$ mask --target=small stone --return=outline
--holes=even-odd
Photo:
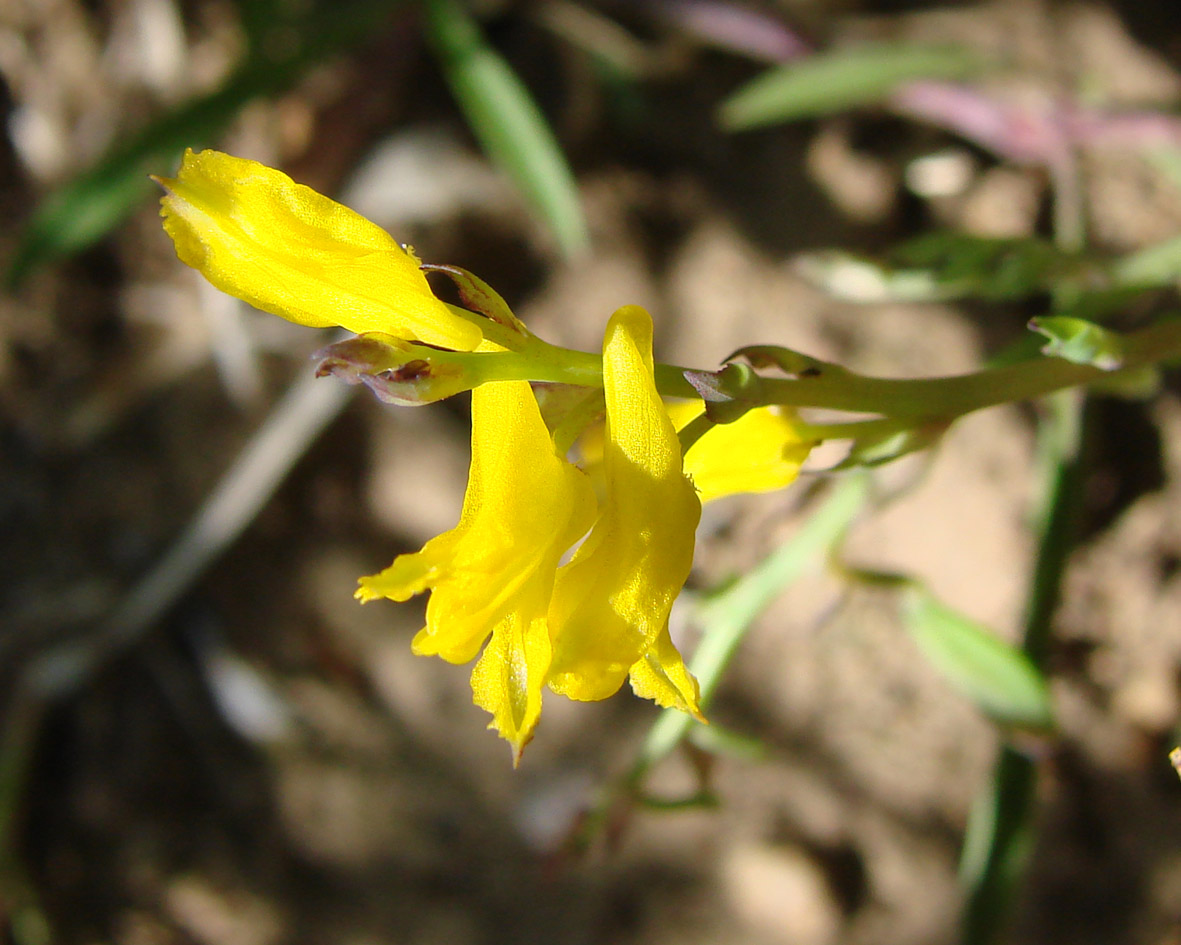
[[[796,849],[765,844],[738,845],[727,854],[721,870],[721,886],[736,916],[754,931],[792,945],[827,945],[837,940],[842,921],[840,909],[819,865],[804,852]]]

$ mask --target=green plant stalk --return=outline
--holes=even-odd
[[[961,921],[961,941],[966,945],[986,945],[997,941],[1007,922],[1014,893],[1022,875],[1033,840],[1032,827],[1036,780],[1035,761],[1009,744],[1003,746],[988,790],[978,799],[968,825],[959,871],[967,894]],[[1043,666],[1049,642],[1052,617],[1059,601],[1061,584],[1074,536],[1080,498],[1084,447],[1084,398],[1066,391],[1048,400],[1049,413],[1040,431],[1045,489],[1039,524],[1040,540],[1024,625],[1022,648],[1039,668]]]
[[[17,839],[28,779],[45,706],[30,693],[26,687],[19,685],[10,693],[4,725],[0,732],[0,916],[7,915],[12,926],[15,942],[36,945],[50,941],[48,925],[38,902],[35,888],[28,879],[17,845]]]
[[[1165,320],[1122,337],[1122,367],[1117,371],[1108,371],[1054,357],[1038,357],[960,375],[919,379],[894,379],[870,377],[841,369],[821,370],[818,376],[795,378],[757,377],[752,388],[743,391],[743,400],[751,406],[780,404],[788,406],[822,408],[879,415],[880,419],[812,426],[808,430],[819,438],[846,438],[895,432],[925,422],[946,422],[974,411],[1007,403],[1029,400],[1099,380],[1108,380],[1181,357],[1181,318]],[[520,347],[517,351],[471,355],[485,360],[479,374],[482,380],[520,379],[595,387],[603,385],[600,355],[560,348],[533,337],[522,348],[519,336],[506,342]],[[695,398],[700,394],[685,380],[683,367],[659,363],[655,365],[656,384],[663,396]]]
[[[903,420],[948,419],[1004,403],[1027,400],[1181,357],[1181,319],[1169,319],[1124,336],[1122,369],[1110,372],[1057,358],[1043,357],[984,369],[969,374],[923,379],[888,379],[868,377],[844,371],[834,372],[832,377],[821,376],[797,379],[761,378],[756,397],[764,403],[826,408],[880,414]]]

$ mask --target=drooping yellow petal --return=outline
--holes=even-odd
[[[414,637],[413,648],[419,655],[437,655],[452,663],[472,660],[491,633],[492,640],[472,675],[475,702],[493,714],[492,726],[519,751],[530,738],[540,712],[541,692],[550,660],[550,639],[545,621],[560,556],[590,527],[596,506],[593,492],[582,473],[557,455],[528,382],[486,383],[472,392],[472,462],[460,521],[454,529],[430,540],[418,553],[401,555],[382,573],[361,579],[357,595],[363,602],[383,597],[401,601],[430,588],[425,627]]]
[[[165,229],[172,238],[181,261],[200,271],[214,286],[265,311],[313,327],[341,326],[355,333],[378,332],[457,350],[474,350],[483,336],[477,325],[457,315],[433,295],[416,259],[379,227],[353,211],[265,165],[212,150],[186,151],[176,179],[156,179],[168,192],[161,202]]]
[[[692,715],[702,722],[706,721],[698,706],[700,695],[697,681],[688,670],[673,643],[666,626],[650,650],[631,667],[629,674],[631,686],[637,696],[651,700],[663,708],[676,708]]]
[[[787,408],[763,407],[750,410],[733,423],[714,425],[690,447],[685,456],[684,471],[692,481],[703,504],[732,494],[769,492],[785,487],[795,480],[816,441],[804,439],[796,416]],[[703,405],[695,414],[703,412]]]
[[[550,630],[554,645],[549,685],[554,690],[580,701],[603,699],[616,692],[634,665],[654,649],[666,624],[671,606],[689,573],[701,503],[682,472],[679,442],[653,381],[651,318],[640,307],[628,306],[617,311],[607,326],[603,354],[604,388],[607,416],[604,468],[608,492],[599,520],[570,563],[559,571],[550,610]]]
[[[552,585],[544,586],[544,599],[535,600],[532,605],[509,613],[495,629],[491,639],[473,670],[471,681],[474,703],[493,715],[488,727],[493,728],[512,745],[514,766],[519,763],[521,752],[532,736],[541,713],[543,688],[551,657],[551,647],[545,614]]]

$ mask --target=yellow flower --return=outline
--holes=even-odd
[[[806,438],[795,413],[790,408],[773,406],[752,409],[732,423],[712,425],[685,453],[682,469],[692,482],[702,504],[735,494],[771,492],[794,482],[803,463],[816,443]],[[579,464],[597,484],[600,480],[604,444],[602,423],[587,427],[577,442]],[[666,409],[678,433],[705,411],[701,400],[666,401]]]
[[[644,310],[629,305],[616,312],[607,326],[603,352],[603,380],[607,416],[604,461],[606,499],[597,523],[570,563],[558,572],[550,614],[553,655],[549,681],[550,689],[578,700],[599,700],[614,694],[630,674],[636,693],[666,706],[673,705],[698,715],[696,686],[667,634],[670,608],[689,574],[700,505],[692,486],[682,473],[679,442],[653,380],[652,321]]]
[[[168,192],[161,202],[164,227],[174,241],[179,259],[202,273],[214,286],[263,310],[306,326],[323,327],[338,325],[356,333],[376,332],[456,350],[473,351],[483,339],[478,325],[461,317],[434,296],[416,258],[382,229],[346,207],[262,164],[211,150],[186,152],[176,179],[155,178]]]
[[[454,664],[471,661],[491,634],[491,638],[471,677],[476,703],[494,715],[491,724],[513,746],[515,760],[532,735],[541,710],[541,698],[552,655],[547,615],[560,556],[590,527],[596,507],[593,493],[583,474],[557,455],[528,382],[511,381],[484,384],[472,394],[472,463],[460,521],[454,529],[432,539],[417,553],[399,556],[386,571],[361,579],[357,595],[362,602],[384,597],[401,602],[430,588],[425,625],[412,642],[416,654],[437,655]]]
[[[413,553],[399,556],[385,571],[361,579],[356,595],[363,603],[380,597],[400,601],[430,590],[425,625],[412,641],[414,652],[464,664],[479,656],[471,675],[474,701],[493,716],[489,725],[511,744],[516,762],[539,722],[544,687],[577,700],[610,697],[629,677],[636,694],[699,716],[697,686],[668,635],[669,612],[689,573],[701,501],[682,469],[680,442],[653,380],[651,318],[634,305],[616,311],[606,330],[602,358],[606,421],[603,461],[604,498],[599,504],[587,475],[559,454],[528,380],[489,380],[508,362],[476,360],[506,356],[505,339],[529,342],[537,365],[562,353],[530,336],[494,292],[469,274],[447,267],[466,305],[478,312],[471,320],[434,297],[417,260],[376,225],[271,168],[214,151],[187,152],[176,179],[163,180],[162,215],[179,257],[219,288],[265,310],[311,327],[343,326],[359,336],[325,348],[319,370],[369,385],[383,399],[413,404],[472,387],[472,461],[460,522]],[[558,567],[563,556],[582,537],[586,539],[566,566]],[[596,369],[578,362],[592,384]]]
[[[703,504],[733,494],[770,492],[783,488],[795,480],[816,441],[804,438],[795,414],[789,408],[761,407],[749,411],[734,422],[714,425],[686,451],[683,469],[693,483]],[[669,410],[678,430],[704,412],[704,403],[692,400]]]

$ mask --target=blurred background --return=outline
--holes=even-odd
[[[957,940],[966,895],[956,868],[971,804],[989,786],[1002,738],[923,657],[887,592],[846,587],[823,568],[823,546],[753,617],[709,713],[718,737],[688,743],[627,784],[658,710],[628,694],[587,706],[552,696],[519,771],[470,700],[467,669],[410,655],[422,603],[356,605],[354,581],[455,524],[468,468],[466,403],[396,410],[310,372],[326,334],[261,315],[218,293],[175,259],[147,173],[174,174],[184,147],[214,147],[267,163],[367,214],[431,262],[460,265],[493,284],[537,334],[593,351],[614,308],[636,302],[654,313],[658,359],[709,369],[741,344],[778,343],[876,375],[919,376],[971,370],[1022,336],[1065,264],[1102,281],[1107,259],[1164,260],[1162,275],[1116,314],[1131,326],[1174,304],[1181,225],[1181,21],[1173,1],[936,3],[895,0],[492,0],[468,6],[443,0],[1,0],[0,5],[0,263],[9,277],[0,314],[0,888],[5,941],[200,945],[667,942],[917,945]],[[1181,403],[1174,375],[1152,397],[1093,397],[1046,668],[1060,733],[1035,745],[1034,800],[1021,828],[1031,856],[1008,922],[998,905],[988,934],[1013,942],[1181,944],[1181,785],[1166,760],[1181,716]],[[1038,407],[987,410],[955,426],[936,451],[880,468],[842,551],[854,564],[917,576],[942,600],[1010,642],[1021,637],[1039,545],[1035,519],[1043,490]],[[674,630],[690,652],[703,628],[692,606],[798,536],[834,483],[816,471],[782,494],[728,499],[705,509],[694,573]],[[950,231],[971,241],[940,247],[925,280],[907,282],[879,264],[909,239]],[[764,102],[754,81],[786,64],[816,69]]]

